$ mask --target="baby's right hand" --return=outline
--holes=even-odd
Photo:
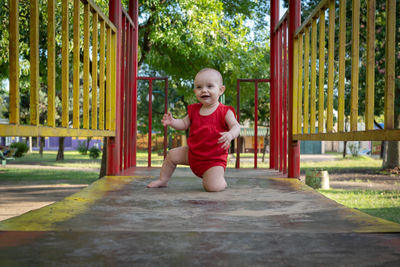
[[[164,114],[163,119],[162,117],[162,122],[163,126],[167,126],[172,124],[173,118],[171,113],[169,111],[168,114]]]

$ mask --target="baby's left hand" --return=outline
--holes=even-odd
[[[218,140],[218,144],[222,144],[221,148],[226,149],[228,149],[230,146],[230,144],[233,139],[233,137],[231,133],[227,132],[220,132],[221,136]]]

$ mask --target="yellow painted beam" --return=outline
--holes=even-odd
[[[322,140],[329,141],[386,141],[384,140],[391,141],[396,141],[400,140],[400,129],[390,129],[386,130],[373,130],[350,132],[331,133],[315,134],[306,134],[302,135],[298,134],[293,136],[293,140],[299,140],[322,141]]]
[[[111,48],[111,30],[108,26],[107,29],[107,40],[106,61],[106,128],[107,130],[111,130],[111,83],[111,75],[112,71],[111,66],[111,53],[112,55]]]
[[[360,0],[353,0],[352,13],[353,11],[352,20],[352,61],[351,84],[351,94],[350,117],[350,127],[351,131],[357,131],[358,115],[358,99],[359,77],[359,42],[360,20]]]
[[[345,88],[345,57],[346,35],[346,0],[340,1],[339,20],[339,71],[338,76],[339,74],[338,81],[338,131],[343,133],[344,129],[344,116],[345,94],[344,96]]]
[[[105,96],[104,98],[105,90],[105,38],[105,21],[101,19],[100,24],[100,59],[99,66],[100,64],[99,85],[100,83],[99,90],[99,129],[102,130],[104,129],[104,118]]]
[[[19,75],[20,71],[19,64],[19,1],[9,1],[9,55],[10,73],[9,80],[10,78],[9,91],[9,123],[19,124],[19,104],[20,100],[19,91]]]
[[[73,30],[73,41],[74,45],[73,50],[73,128],[80,128],[80,70],[80,0],[74,0],[74,7]]]
[[[39,125],[39,0],[31,0],[30,3],[30,125]]]
[[[373,123],[374,119],[374,98],[375,76],[375,20],[376,0],[368,0],[367,3],[367,49],[366,88],[366,93],[365,118],[366,130],[372,130],[374,127]]]
[[[111,36],[111,54],[111,72],[112,70],[111,77],[111,129],[113,132],[116,128],[116,51],[117,43],[116,34],[114,31]]]
[[[299,59],[298,42],[299,42],[297,38],[294,39],[293,52],[293,71],[292,69],[293,77],[293,82],[292,80],[293,86],[293,99],[292,120],[292,131],[293,135],[298,133],[297,128],[297,124],[298,116],[297,112],[298,108],[298,63]]]
[[[48,61],[47,71],[48,73],[48,113],[47,124],[51,127],[55,127],[55,119],[56,115],[55,98],[56,89],[55,86],[56,71],[55,58],[55,28],[56,24],[55,15],[55,0],[48,0],[48,28],[47,26],[48,32],[48,41],[47,45],[48,49],[47,53]]]
[[[0,136],[80,136],[84,137],[91,136],[96,137],[111,136],[115,136],[115,131],[88,130],[86,129],[61,128],[27,125],[4,124],[0,124]]]
[[[302,110],[303,98],[302,100],[303,95],[302,91],[303,73],[303,34],[300,34],[298,38],[298,96],[297,117],[298,115],[297,124],[297,131],[298,133],[302,133]]]
[[[325,77],[325,22],[325,9],[322,9],[319,18],[319,82],[318,87],[319,85],[318,104],[318,133],[323,133],[324,131],[324,99],[325,93],[324,95]]]
[[[91,71],[92,79],[92,114],[91,119],[92,125],[92,129],[97,129],[97,96],[97,81],[98,83],[97,75],[97,71],[98,45],[98,17],[97,13],[93,13],[92,16],[92,69],[92,73]]]
[[[386,64],[385,69],[385,108],[384,106],[385,114],[385,129],[391,129],[395,127],[395,120],[394,116],[395,106],[395,64],[396,54],[395,56],[396,44],[396,1],[392,0],[386,0],[386,33],[385,60]]]
[[[84,53],[83,79],[83,128],[85,129],[89,129],[89,51],[90,47],[89,40],[90,39],[89,34],[89,6],[86,2],[84,5],[84,45],[83,49]]]
[[[66,128],[69,126],[69,19],[68,0],[62,0],[62,126]]]
[[[309,96],[310,74],[310,70],[309,72],[310,66],[310,28],[308,25],[305,30],[304,51],[304,105],[303,126],[303,132],[305,133],[309,133]]]
[[[316,68],[317,46],[317,19],[313,19],[312,22],[311,43],[311,84],[310,105],[310,121],[311,133],[315,133],[316,111]]]
[[[327,104],[327,132],[333,132],[333,98],[334,76],[334,55],[335,33],[335,0],[329,0],[329,22],[328,29],[329,27],[328,50],[328,81]]]

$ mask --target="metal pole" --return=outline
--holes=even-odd
[[[283,100],[283,112],[284,112],[283,116],[284,122],[283,131],[284,135],[283,142],[283,173],[285,174],[287,171],[287,136],[288,138],[287,131],[287,118],[288,114],[287,109],[287,67],[288,69],[287,62],[287,23],[285,20],[283,28],[283,44],[284,62],[283,77],[284,75],[283,81],[284,79]]]
[[[137,156],[136,158],[137,146],[136,140],[137,130],[137,80],[138,58],[138,38],[139,28],[138,23],[139,9],[139,5],[138,0],[129,0],[129,8],[128,12],[134,24],[135,29],[133,33],[132,48],[133,52],[132,57],[133,68],[131,74],[133,80],[132,93],[132,104],[131,102],[132,109],[131,126],[132,124],[131,131],[131,137],[130,135],[131,143],[131,147],[129,148],[131,152],[131,167],[136,167],[136,162]]]
[[[152,135],[151,137],[152,131],[152,84],[153,80],[151,78],[149,81],[149,87],[148,108],[149,106],[148,113],[149,113],[148,118],[148,167],[151,167],[151,157],[152,139]]]
[[[254,168],[257,168],[257,162],[258,144],[258,83],[259,82],[255,81],[255,118],[254,137]]]
[[[121,2],[118,0],[109,0],[109,18],[114,24],[117,28],[117,36],[116,59],[116,103],[112,103],[117,106],[116,107],[120,106],[122,102],[121,91],[121,60],[122,42],[121,38],[122,36],[121,21],[122,17]],[[123,122],[120,114],[116,114],[115,123],[116,121],[116,136],[113,138],[108,138],[107,149],[107,175],[114,175],[121,171],[122,160],[120,156],[122,135]]]
[[[237,80],[237,119],[240,124],[240,82],[241,81]],[[234,167],[239,168],[240,168],[240,158],[241,142],[241,138],[239,135],[239,138],[237,140],[237,149],[236,166]]]
[[[301,10],[300,0],[289,0],[289,16],[288,39],[289,68],[289,87],[288,94],[289,98],[288,109],[289,107],[288,114],[288,153],[288,177],[295,178],[300,178],[300,141],[293,140],[293,90],[293,74],[294,72],[293,57],[294,35],[296,28],[300,26],[301,22],[301,18],[300,14]]]
[[[166,78],[165,81],[165,104],[164,113],[168,113],[168,78]],[[164,159],[166,158],[167,152],[167,126],[165,126],[164,129]]]

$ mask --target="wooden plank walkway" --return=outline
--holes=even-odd
[[[167,188],[147,189],[145,184],[158,176],[159,169],[136,168],[117,176],[104,178],[75,194],[49,206],[0,222],[0,263],[8,265],[117,266],[129,265],[150,266],[307,266],[320,265],[333,266],[400,265],[400,225],[376,218],[340,205],[326,198],[297,180],[281,178],[278,172],[269,170],[227,169],[228,190],[217,193],[208,193],[203,190],[200,179],[196,178],[188,168],[178,168]]]

